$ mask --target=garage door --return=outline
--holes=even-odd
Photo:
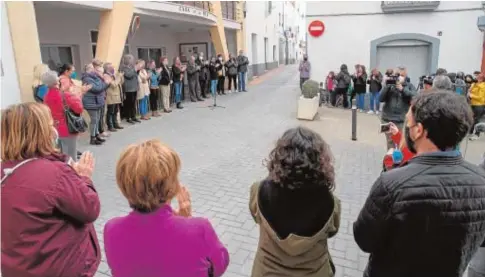
[[[408,71],[408,75],[411,79],[412,82],[416,87],[419,77],[424,75],[429,74],[429,49],[429,45],[421,45],[415,46],[379,46],[377,49],[377,67],[383,74],[387,68],[395,68],[398,66],[405,66]]]

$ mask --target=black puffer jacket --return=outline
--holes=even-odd
[[[461,155],[435,155],[430,154],[415,156],[406,166],[383,173],[376,181],[364,206],[354,226],[354,238],[361,249],[371,254],[364,276],[369,277],[461,277],[473,255],[485,239],[485,171],[463,160]]]

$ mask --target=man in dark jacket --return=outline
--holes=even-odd
[[[191,101],[193,102],[200,101],[205,101],[200,97],[199,74],[200,66],[199,66],[195,63],[195,59],[194,56],[191,56],[188,63],[187,68],[187,73],[189,88]]]
[[[196,64],[200,69],[199,74],[199,78],[200,94],[202,98],[207,98],[208,85],[209,81],[209,77],[208,62],[205,60],[203,52],[200,52],[196,60]]]
[[[248,59],[244,54],[244,50],[239,50],[239,55],[236,60],[237,65],[238,77],[238,90],[239,92],[244,91],[246,92],[246,76],[248,69],[249,60]]]
[[[402,129],[406,113],[409,109],[412,98],[417,94],[414,86],[412,83],[406,82],[404,76],[394,77],[389,77],[384,77],[385,85],[380,94],[380,102],[384,103],[382,110],[382,114],[381,119],[382,123],[387,123],[392,122],[400,129]],[[393,142],[389,135],[386,135],[387,145],[387,149],[395,147]],[[391,83],[389,80],[396,80],[391,78],[398,78],[395,82]]]
[[[406,126],[404,132],[406,146],[417,155],[404,166],[381,174],[374,184],[353,228],[355,241],[364,252],[370,253],[369,262],[364,273],[364,277],[461,277],[472,257],[485,239],[485,172],[476,165],[466,162],[456,148],[466,135],[473,122],[472,113],[465,99],[461,96],[444,91],[421,94],[417,96],[406,115]]]
[[[340,72],[337,75],[335,79],[337,81],[336,92],[336,96],[339,97],[343,97],[343,105],[345,109],[349,106],[347,96],[347,91],[351,83],[351,77],[348,71],[347,65],[346,64],[342,64],[340,68]],[[335,106],[335,103],[332,104]]]

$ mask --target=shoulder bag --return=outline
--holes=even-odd
[[[63,106],[69,133],[72,134],[76,134],[85,132],[87,128],[88,127],[86,122],[82,116],[76,114],[72,111],[70,109],[67,105],[65,99],[65,95],[63,91],[61,91],[62,100],[63,102]]]

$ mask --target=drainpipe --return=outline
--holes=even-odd
[[[288,38],[286,30],[285,21],[285,9],[286,1],[283,1],[283,28],[285,39],[285,65],[288,65],[288,51],[289,53],[288,44]]]
[[[483,33],[482,52],[481,68],[481,72],[484,73],[485,71],[485,16],[480,16],[477,21],[477,26],[479,30]]]

